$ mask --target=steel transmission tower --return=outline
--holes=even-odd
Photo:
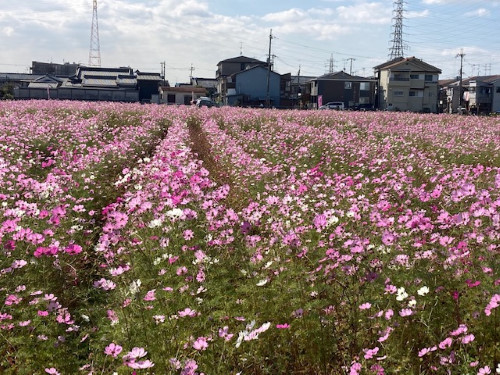
[[[90,42],[89,61],[89,66],[93,66],[100,67],[101,65],[100,45],[99,40],[98,20],[97,9],[97,0],[93,0],[93,14],[91,32]]]
[[[392,60],[399,57],[404,57],[403,30],[404,8],[404,0],[395,0],[394,3],[394,18],[393,16],[394,23],[393,39],[391,40],[392,46],[390,49],[389,59]]]

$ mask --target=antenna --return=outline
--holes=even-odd
[[[395,59],[399,57],[404,57],[404,53],[403,36],[403,30],[404,8],[404,0],[394,0],[394,18],[393,16],[394,23],[394,32],[392,33],[393,37],[392,41],[392,46],[390,49],[389,59],[391,60]]]
[[[89,66],[93,66],[100,67],[101,65],[100,47],[99,38],[98,24],[97,5],[97,0],[93,0],[93,14],[91,32],[90,42],[89,61]]]

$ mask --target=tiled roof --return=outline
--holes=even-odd
[[[30,88],[48,88],[46,87],[53,88],[57,88],[58,86],[58,84],[54,82],[55,83],[41,82],[32,82],[27,86]]]
[[[359,76],[351,75],[343,71],[338,71],[340,72],[331,73],[323,75],[312,80],[340,80],[344,81],[348,80],[353,81],[365,81],[374,80],[376,79],[367,78]]]
[[[206,93],[206,89],[204,88],[194,87],[190,86],[174,87],[169,87],[163,86],[161,87],[162,91],[167,92],[187,93],[192,93],[190,92],[197,93]]]
[[[266,64],[265,62],[252,58],[251,58],[244,56],[236,56],[238,57],[231,58],[224,60],[220,61],[217,65],[221,64],[222,63],[249,63]]]
[[[384,70],[400,66],[401,65],[410,62],[414,63],[420,67],[422,71],[431,72],[436,72],[441,73],[440,69],[425,62],[413,56],[413,57],[406,58],[400,57],[379,65],[374,67],[375,70]]]

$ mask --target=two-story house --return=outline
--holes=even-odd
[[[441,70],[415,57],[406,58],[400,57],[374,67],[378,80],[378,108],[384,110],[388,110],[437,113],[439,96],[438,83],[439,74],[441,74]]]
[[[230,77],[233,88],[229,88],[226,94],[226,100],[225,104],[231,105],[248,106],[266,106],[268,102],[270,106],[280,107],[281,91],[281,86],[282,78],[280,74],[272,71],[269,72],[267,67],[258,65],[233,74]]]
[[[442,94],[442,104],[443,112],[450,113],[454,113],[464,111],[476,114],[486,114],[500,111],[500,75],[489,75],[487,76],[476,76],[463,79],[460,87],[460,82],[458,78],[452,80],[440,81],[440,86]]]
[[[377,83],[376,79],[367,78],[351,75],[343,71],[334,73],[326,74],[311,80],[311,102],[317,106],[330,102],[344,102],[344,108],[363,109],[371,109],[375,107],[375,92]]]
[[[268,67],[268,63],[256,59],[243,56],[235,57],[220,61],[217,65],[216,77],[217,81],[217,91],[219,94],[220,103],[227,104],[227,98],[228,92],[233,95],[234,95],[236,87],[232,76],[237,73],[256,66]]]

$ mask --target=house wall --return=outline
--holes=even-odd
[[[492,107],[492,112],[495,112],[500,111],[500,79],[494,82],[493,83],[493,88]]]
[[[249,100],[266,100],[267,94],[267,79],[268,71],[264,68],[256,68],[239,73],[236,77],[236,94],[248,96]],[[280,106],[280,75],[274,72],[271,72],[269,86],[269,94],[271,101],[274,106]]]
[[[139,99],[142,103],[143,102],[151,101],[152,95],[154,95],[158,93],[158,88],[160,81],[148,80],[139,80],[138,79],[137,84],[139,91]]]
[[[379,108],[383,110],[390,110],[437,113],[438,107],[438,75],[434,73],[412,70],[412,66],[409,64],[402,69],[384,70],[380,71],[379,88]]]
[[[137,90],[88,89],[82,88],[60,88],[56,89],[49,89],[49,99],[70,100],[99,101],[135,102],[139,101],[139,94]],[[15,99],[48,99],[47,89],[43,88],[15,88]]]
[[[205,96],[205,94],[199,93],[182,92],[162,91],[160,102],[161,104],[178,105],[190,105],[192,101],[196,101],[199,97]]]
[[[366,82],[343,80],[320,80],[318,79],[313,87],[316,91],[316,97],[321,94],[323,97],[323,104],[334,101],[340,101],[344,103],[344,107],[347,108],[361,107],[370,108],[375,105],[375,89],[376,83],[367,81]],[[362,83],[364,87],[362,91]]]
[[[262,65],[263,64],[247,62],[246,63],[234,62],[222,62],[218,67],[217,74],[218,78],[220,76],[228,76],[239,72],[247,69],[254,66],[258,65]]]

